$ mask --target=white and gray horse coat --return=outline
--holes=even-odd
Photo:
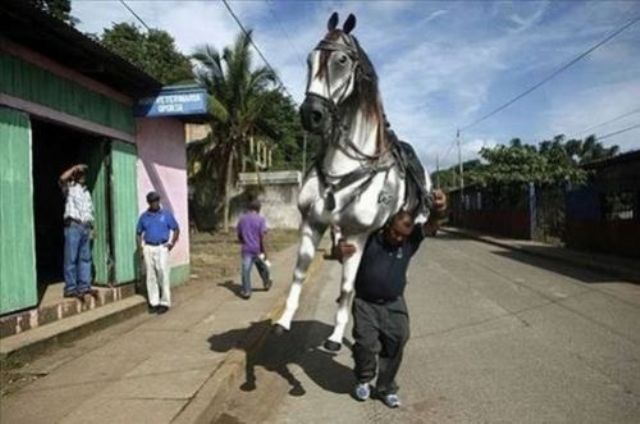
[[[354,292],[354,284],[364,247],[370,234],[381,227],[402,208],[416,209],[418,200],[414,195],[407,196],[406,169],[398,160],[397,147],[392,143],[386,130],[382,107],[377,88],[377,77],[369,60],[355,38],[349,34],[355,25],[355,17],[350,15],[342,30],[336,29],[338,16],[334,13],[329,21],[329,32],[309,57],[309,74],[306,98],[301,108],[303,123],[306,129],[323,137],[322,153],[313,167],[307,174],[300,189],[298,204],[302,215],[301,238],[293,279],[284,312],[276,324],[276,331],[289,330],[298,304],[303,281],[323,235],[328,227],[340,229],[337,238],[342,238],[356,247],[355,253],[343,262],[340,295],[334,330],[324,346],[332,350],[339,350],[349,318],[349,310]],[[425,191],[432,189],[427,173]]]

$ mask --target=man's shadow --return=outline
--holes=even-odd
[[[213,351],[220,352],[226,352],[234,348],[243,350],[246,355],[246,372],[245,381],[239,388],[244,391],[251,391],[256,389],[256,377],[255,368],[259,366],[270,372],[275,372],[287,381],[291,387],[289,394],[293,396],[302,396],[306,393],[301,382],[290,372],[288,365],[293,364],[300,366],[309,377],[317,384],[324,389],[338,394],[348,394],[355,381],[352,370],[348,367],[341,364],[335,360],[335,353],[330,353],[318,348],[331,333],[333,327],[318,321],[294,321],[289,332],[281,336],[274,335],[271,330],[273,324],[269,319],[251,324],[248,328],[230,330],[221,334],[211,336],[208,340]],[[257,346],[266,330],[268,334],[261,347]],[[346,348],[351,348],[349,343]]]

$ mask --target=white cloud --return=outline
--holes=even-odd
[[[439,17],[448,13],[448,10],[442,9],[436,11],[431,13],[424,21],[426,23],[431,21]]]
[[[470,122],[527,88],[619,26],[629,17],[640,13],[640,4],[631,2],[495,2],[488,7],[484,2],[448,2],[446,11],[441,3],[402,1],[339,1],[280,3],[272,1],[235,1],[230,4],[244,23],[255,29],[255,40],[298,102],[303,99],[306,75],[306,56],[324,34],[329,13],[339,11],[342,22],[350,12],[359,18],[354,33],[372,59],[378,73],[386,112],[394,129],[400,137],[412,142],[429,168],[435,169],[435,155],[444,153],[455,137],[455,129]],[[637,41],[640,28],[631,29],[549,84],[463,135],[463,157],[470,160],[482,145],[494,145],[516,136],[535,142],[545,135],[587,127],[597,117],[608,118],[633,107],[633,100],[640,97],[640,45]],[[186,54],[195,46],[206,42],[221,47],[231,43],[239,30],[220,1],[136,1],[129,3],[149,25],[169,31]],[[83,20],[80,29],[96,33],[113,22],[134,20],[118,1],[73,1],[73,14]],[[607,140],[628,148],[640,147],[630,131],[623,140],[622,136]],[[458,156],[454,151],[440,166],[454,163]]]

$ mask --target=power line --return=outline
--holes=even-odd
[[[567,63],[556,70],[536,84],[526,90],[507,102],[487,114],[467,125],[460,130],[464,131],[489,118],[498,113],[532,92],[572,66],[609,41],[617,36],[625,30],[639,21],[640,21],[640,16],[638,16],[633,19],[599,42]]]
[[[296,53],[301,53],[293,44],[290,36],[288,32],[285,27],[277,16],[274,9],[272,8],[270,0],[265,0],[265,4],[266,3],[272,17],[279,27],[281,31],[285,36],[292,50],[298,52]],[[302,62],[306,67],[306,62],[304,59],[304,54],[301,54],[302,59],[303,58]]]
[[[221,0],[239,27],[266,65],[271,71],[280,83],[283,89],[289,96],[293,98],[293,97],[284,84],[274,69],[261,51],[256,44],[229,4],[227,0]]]
[[[638,108],[620,115],[610,119],[606,121],[587,128],[579,132],[574,132],[575,135],[587,133],[587,132],[592,130],[606,125],[612,123],[629,116],[634,114],[640,112],[640,108]]]
[[[152,30],[150,28],[144,21],[131,7],[126,4],[124,0],[119,0],[120,2],[148,31]]]
[[[636,124],[636,125],[612,132],[600,137],[596,136],[596,140],[599,141],[627,132],[637,128],[640,128],[640,124]]]

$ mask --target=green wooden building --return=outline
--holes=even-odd
[[[137,277],[135,226],[138,215],[146,206],[144,195],[151,189],[158,191],[165,200],[164,205],[174,212],[182,228],[188,229],[184,117],[140,112],[138,107],[142,98],[148,106],[163,88],[158,81],[73,28],[29,6],[27,2],[8,0],[0,3],[0,315],[35,307],[43,285],[62,280],[63,238],[63,197],[57,185],[59,174],[73,163],[89,164],[89,184],[95,207],[97,235],[93,247],[95,285],[132,283]],[[189,277],[189,248],[188,231],[183,231],[181,241],[172,254],[172,284],[184,281]]]

